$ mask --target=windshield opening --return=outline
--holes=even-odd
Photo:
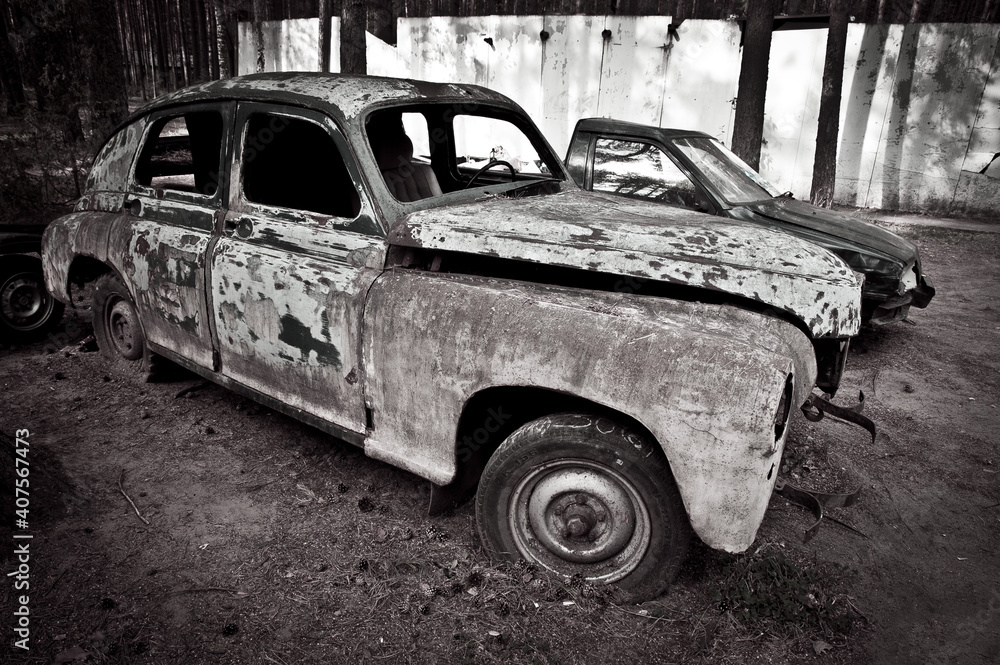
[[[470,199],[482,195],[485,187],[489,193],[513,195],[513,189],[520,196],[549,192],[551,188],[527,187],[542,181],[562,180],[564,176],[561,164],[534,126],[523,116],[507,109],[474,104],[422,104],[376,110],[369,115],[365,128],[370,147],[387,189],[396,201],[410,203],[443,197],[452,201],[456,197],[447,195],[469,191]]]
[[[727,204],[740,205],[778,196],[781,192],[717,140],[704,137],[675,138],[672,143],[689,159]]]

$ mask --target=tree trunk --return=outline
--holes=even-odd
[[[253,18],[254,38],[256,57],[256,72],[265,72],[265,50],[263,30],[264,12],[264,4],[263,0],[253,0]]]
[[[364,0],[342,0],[341,28],[340,33],[341,72],[346,74],[363,75],[367,74],[366,49],[366,8]]]
[[[151,6],[150,15],[151,19],[150,26],[153,31],[153,35],[158,48],[157,57],[164,80],[164,85],[169,90],[174,90],[178,87],[173,66],[169,44],[169,24],[165,19],[163,8],[157,0],[147,0]]]
[[[141,88],[143,101],[148,100],[147,83],[148,72],[150,68],[147,59],[144,35],[141,26],[140,8],[135,0],[127,0],[129,21],[129,29],[131,41],[130,49],[137,63],[137,75]]]
[[[226,35],[225,18],[221,8],[221,0],[212,0],[214,35],[213,34],[217,56],[216,63],[218,70],[218,80],[229,78],[232,74]]]
[[[193,0],[193,14],[197,33],[196,62],[197,76],[200,81],[206,81],[212,79],[212,73],[209,66],[211,51],[208,35],[210,22],[205,0]]]
[[[394,19],[392,4],[392,0],[369,0],[369,24],[373,35],[383,41],[389,44],[396,44],[397,40],[396,23]]]
[[[147,4],[143,0],[139,0],[141,21],[142,25],[142,36],[146,57],[148,57],[150,78],[151,93],[154,98],[158,96],[157,89],[157,63],[154,52],[154,42],[152,28],[150,24],[150,17]]]
[[[0,0],[0,54],[0,72],[3,88],[7,95],[7,114],[11,116],[21,116],[25,113],[26,102],[21,71],[21,64],[10,40],[8,25],[9,10],[6,0]]]
[[[121,46],[114,31],[108,30],[107,26],[114,24],[116,12],[113,0],[90,0],[87,20],[81,28],[82,36],[90,56],[87,64],[89,95],[92,114],[92,127],[96,136],[105,137],[128,115],[127,88],[125,81]]]
[[[814,205],[829,207],[833,205],[836,173],[836,159],[839,136],[840,110],[845,54],[849,20],[847,15],[848,9],[846,0],[830,0],[830,10],[831,14],[827,42],[818,122],[818,126],[811,192],[811,200]]]
[[[188,62],[186,42],[186,37],[187,31],[184,27],[181,10],[180,0],[176,0],[173,4],[171,13],[174,17],[173,21],[176,28],[177,50],[180,58],[182,77],[184,87],[188,87],[190,79],[188,69]]]
[[[743,51],[733,132],[732,150],[753,168],[758,170],[763,136],[764,107],[767,84],[769,58],[775,5],[775,0],[748,0],[747,21],[743,37]]]
[[[318,54],[319,72],[330,72],[331,21],[330,6],[330,0],[319,0],[319,35]]]

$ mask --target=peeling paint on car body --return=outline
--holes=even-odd
[[[722,185],[732,178],[721,166],[716,172],[692,159],[681,146],[687,141],[694,141],[704,146],[721,144],[707,133],[691,130],[664,128],[605,118],[583,118],[577,123],[565,161],[574,180],[585,189],[602,189],[596,175],[596,146],[598,141],[641,142],[656,148],[683,168],[692,190],[700,190],[700,211],[720,217],[748,222],[762,228],[776,229],[818,245],[843,258],[852,269],[865,275],[862,291],[862,316],[864,321],[887,323],[906,318],[910,305],[925,308],[936,293],[928,278],[922,273],[918,249],[912,242],[874,224],[841,212],[795,200],[785,193],[777,197],[757,180],[755,200],[729,201]],[[658,205],[684,205],[676,201],[658,201]],[[624,192],[617,196],[641,197],[645,194]],[[912,275],[913,283],[904,286],[903,275]]]
[[[857,277],[840,259],[822,248],[787,235],[736,222],[722,222],[642,202],[622,203],[620,199],[573,191],[548,196],[509,200],[498,198],[483,202],[416,211],[390,228],[389,241],[405,246],[487,255],[551,265],[581,267],[600,272],[699,287],[744,296],[788,312],[805,323],[814,338],[855,336],[860,326]],[[816,298],[814,288],[824,291],[823,299]]]
[[[372,287],[365,314],[366,329],[393,332],[365,337],[365,366],[371,379],[369,397],[380,416],[379,427],[365,444],[366,453],[445,485],[455,474],[455,433],[462,407],[475,393],[494,386],[530,386],[581,396],[598,404],[635,415],[655,435],[671,464],[695,531],[710,546],[738,552],[751,544],[778,473],[768,474],[780,458],[783,441],[774,443],[773,417],[779,387],[790,373],[799,378],[796,391],[809,391],[816,371],[809,339],[791,324],[770,317],[728,307],[625,294],[604,293],[485,278],[395,270],[380,277]]]
[[[71,271],[81,264],[118,273],[133,296],[150,349],[208,378],[364,448],[368,455],[396,464],[440,485],[453,481],[460,470],[458,431],[466,407],[484,391],[498,388],[544,390],[622,414],[645,427],[660,445],[672,469],[694,530],[710,546],[738,552],[751,544],[771,494],[787,428],[776,434],[775,417],[785,396],[802,404],[817,379],[816,339],[837,343],[858,330],[858,288],[852,272],[825,251],[743,225],[580,192],[569,180],[558,159],[538,182],[563,192],[514,192],[523,182],[461,190],[413,203],[390,200],[363,129],[368,112],[392,105],[447,104],[527,120],[517,105],[500,94],[475,86],[299,73],[257,75],[214,82],[164,96],[137,112],[103,147],[77,210],[48,227],[43,254],[47,281],[55,296],[68,300]],[[316,214],[245,200],[240,132],[249,107],[312,120],[338,140],[360,204],[353,219]],[[150,121],[214,106],[225,119],[224,158],[216,192],[169,192],[135,183],[135,157]],[[682,286],[711,302],[522,279],[517,271],[526,264],[620,279],[636,287],[646,282]],[[511,268],[506,277],[438,270],[456,256]]]

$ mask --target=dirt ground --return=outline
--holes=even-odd
[[[864,331],[855,341],[838,403],[850,403],[861,389],[880,432],[874,444],[862,429],[829,421],[795,421],[786,453],[785,477],[801,486],[842,490],[863,487],[859,504],[835,511],[808,545],[800,537],[812,520],[803,509],[775,496],[751,552],[738,558],[696,546],[670,594],[641,606],[626,604],[614,590],[552,580],[531,567],[491,564],[478,543],[471,504],[440,518],[427,518],[428,484],[413,476],[365,457],[360,450],[189,375],[146,385],[110,372],[99,353],[79,343],[90,334],[86,313],[67,314],[63,327],[47,342],[0,350],[0,428],[7,451],[17,429],[29,429],[30,492],[29,541],[12,539],[6,517],[0,534],[3,569],[0,661],[42,663],[558,662],[851,663],[995,663],[1000,652],[1000,270],[1000,234],[891,223],[890,228],[917,241],[939,293],[928,309],[914,311],[909,322]],[[755,619],[747,604],[777,598],[789,570],[820,580],[807,600],[835,610],[806,620]],[[30,650],[14,648],[19,562],[13,550],[30,541]],[[765,582],[756,592],[739,574],[753,563]],[[14,457],[0,454],[4,483],[13,479]],[[741,606],[728,591],[750,589]],[[829,620],[839,611],[847,622]]]

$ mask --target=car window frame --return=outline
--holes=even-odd
[[[466,190],[460,189],[445,192],[441,195],[408,202],[397,200],[389,190],[377,165],[377,160],[366,128],[373,115],[389,110],[396,110],[402,113],[420,113],[426,119],[430,143],[439,143],[438,147],[431,149],[431,163],[440,179],[445,177],[457,180],[461,178],[456,159],[456,147],[453,118],[458,115],[478,115],[508,122],[529,136],[521,124],[531,128],[538,142],[529,140],[539,156],[549,155],[556,170],[546,178],[539,178],[537,182],[556,182],[563,188],[573,182],[560,157],[553,149],[540,129],[527,114],[503,105],[488,103],[472,103],[466,100],[426,99],[417,101],[392,100],[375,104],[365,110],[357,119],[361,149],[365,152],[366,165],[371,168],[367,181],[390,225],[396,219],[412,212],[472,201],[464,199]],[[444,111],[430,116],[423,112],[431,109]],[[438,142],[434,135],[441,131],[441,138]],[[515,183],[518,188],[529,181]],[[436,170],[440,167],[446,170],[444,174]],[[507,173],[506,169],[500,169],[500,173]]]
[[[345,133],[336,121],[327,114],[316,110],[290,104],[279,104],[250,100],[237,101],[229,169],[229,184],[228,209],[233,213],[263,216],[290,223],[306,223],[317,227],[350,231],[378,237],[386,237],[386,231],[378,220],[372,198]],[[250,117],[256,113],[265,113],[288,117],[317,125],[327,132],[341,156],[359,199],[359,212],[352,218],[343,217],[306,210],[250,201],[245,196],[243,189],[243,149]]]
[[[229,155],[232,149],[235,103],[231,102],[204,102],[167,107],[154,111],[146,116],[142,136],[130,166],[127,191],[131,194],[149,197],[154,199],[201,206],[215,210],[224,210],[228,199],[229,175]],[[142,185],[137,179],[137,170],[142,155],[148,144],[152,130],[162,119],[182,116],[188,112],[219,111],[223,122],[218,181],[218,185],[215,194],[210,196],[201,193]]]

